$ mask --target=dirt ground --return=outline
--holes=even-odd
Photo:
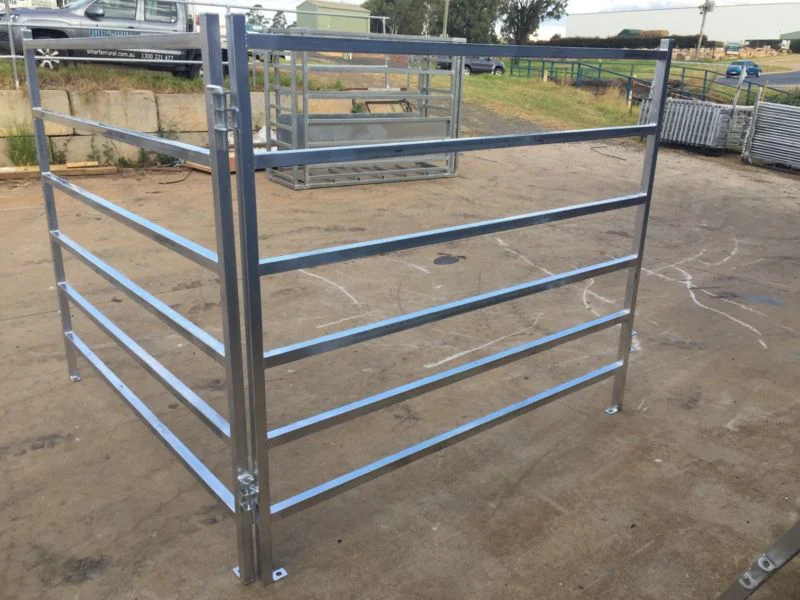
[[[79,384],[67,381],[39,183],[1,185],[0,341],[0,598],[161,599],[187,598],[362,599],[712,599],[800,516],[798,397],[800,346],[799,180],[793,176],[665,149],[659,167],[624,412],[611,418],[602,414],[611,394],[606,381],[279,522],[274,528],[276,565],[287,568],[290,576],[272,587],[238,586],[230,570],[235,563],[232,523],[224,512],[83,361]],[[641,146],[585,144],[475,153],[462,157],[458,178],[297,193],[259,179],[261,250],[263,256],[526,212],[632,192],[640,180]],[[270,348],[629,253],[633,212],[626,211],[277,276],[263,284],[265,339]],[[272,369],[267,373],[269,424],[280,425],[616,310],[622,297],[623,274],[618,273]],[[616,328],[283,446],[271,454],[272,492],[275,501],[614,360]],[[187,316],[220,336],[218,285],[208,273],[59,193],[61,229]],[[80,179],[79,184],[210,247],[214,240],[207,175],[176,171]],[[220,411],[226,410],[222,369],[83,266],[67,259],[68,280]],[[226,482],[230,472],[228,449],[93,326],[77,314],[73,327]],[[800,560],[773,577],[757,598],[800,598]]]

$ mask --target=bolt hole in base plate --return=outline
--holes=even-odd
[[[273,582],[276,582],[288,576],[288,571],[284,568],[279,568],[274,570],[272,574]],[[232,568],[233,572],[237,578],[240,578],[240,570],[238,566]]]
[[[605,409],[604,410],[604,414],[609,415],[614,415],[618,413],[620,409],[616,406],[612,406]]]

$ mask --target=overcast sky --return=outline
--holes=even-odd
[[[569,0],[568,7],[568,13],[585,13],[655,8],[677,8],[699,6],[703,0]],[[557,33],[564,35],[566,31],[566,19],[544,22],[539,31],[539,38],[548,39],[553,35]],[[753,4],[766,3],[794,2],[798,0],[717,0],[717,5]]]
[[[569,0],[568,7],[568,12],[579,13],[656,8],[673,8],[699,6],[703,0]],[[295,8],[303,0],[227,0],[233,3],[246,5],[259,4],[265,7],[288,10]],[[566,29],[566,20],[543,22],[539,32],[541,38],[548,39],[555,33],[565,34]],[[788,2],[795,2],[799,0],[717,0],[718,5],[771,3]],[[361,4],[364,0],[341,0],[348,3]],[[293,14],[287,12],[288,22],[293,22],[295,18]],[[224,4],[226,0],[207,0],[209,1]]]

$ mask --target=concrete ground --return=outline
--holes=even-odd
[[[666,149],[659,166],[624,412],[611,418],[601,413],[611,397],[609,381],[582,391],[280,522],[274,528],[276,564],[288,568],[289,577],[270,588],[238,586],[229,569],[235,564],[232,523],[222,510],[83,361],[83,382],[71,384],[66,377],[40,191],[35,181],[0,186],[2,250],[0,301],[0,482],[0,597],[9,598],[517,599],[693,599],[717,597],[751,561],[797,520],[800,512],[798,401],[800,334],[797,177]],[[514,214],[626,193],[638,188],[642,149],[638,145],[586,144],[475,153],[462,158],[459,177],[447,180],[292,193],[259,177],[263,256]],[[264,282],[265,339],[269,348],[622,255],[630,251],[631,210],[288,274]],[[270,424],[279,425],[613,311],[620,303],[623,277],[618,273],[270,370],[267,376]],[[613,360],[616,330],[607,331],[279,448],[270,455],[275,501]],[[220,335],[218,286],[209,274],[60,194],[61,229],[195,321]],[[206,245],[213,244],[208,176],[177,171],[81,179],[79,184]],[[89,270],[68,259],[67,270],[72,283],[220,411],[225,411],[223,371]],[[227,449],[82,316],[75,316],[75,329],[223,479],[230,475]],[[758,598],[800,598],[800,560],[773,577]]]

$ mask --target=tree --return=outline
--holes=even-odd
[[[528,42],[531,35],[537,31],[543,19],[559,19],[566,13],[567,0],[506,0],[503,10],[503,21],[501,32],[512,44],[524,44]]]
[[[503,6],[503,0],[451,0],[449,10],[447,29],[447,36],[465,38],[471,43],[496,43],[495,25],[501,15]],[[429,0],[426,33],[430,35],[441,35],[444,6],[444,0]]]
[[[388,16],[387,32],[392,34],[421,35],[424,29],[427,11],[426,0],[367,0],[361,7],[368,9],[373,16]],[[382,33],[382,25],[378,19],[371,19],[371,30],[378,33]]]
[[[246,14],[246,21],[248,25],[251,25],[257,28],[266,27],[267,25],[267,18],[265,15],[263,10],[258,10],[262,8],[260,4],[255,4]]]
[[[271,26],[272,28],[283,29],[287,28],[287,20],[284,11],[277,11],[274,16],[272,20]]]

